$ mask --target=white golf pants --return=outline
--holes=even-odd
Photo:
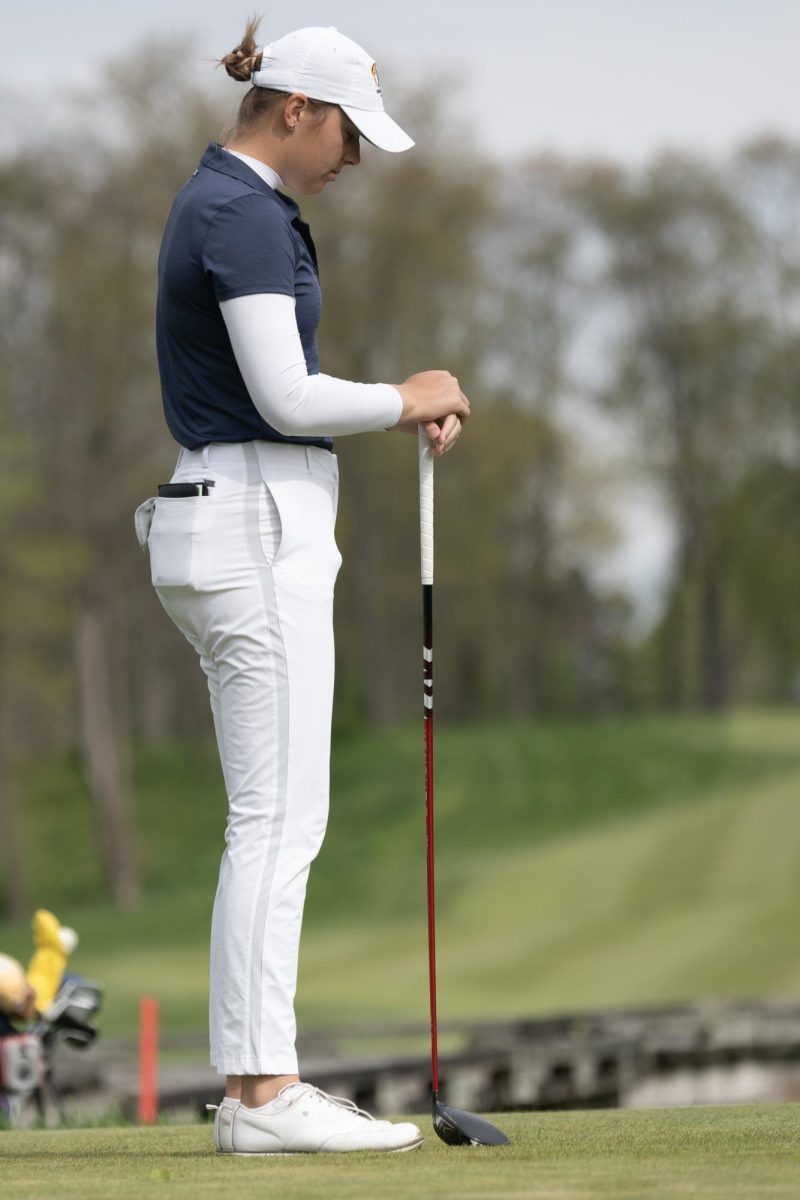
[[[333,535],[339,493],[337,456],[320,447],[261,441],[213,444],[194,451],[182,449],[171,481],[214,480],[207,496],[155,499],[147,541],[153,585],[166,612],[196,650],[207,679],[229,810],[211,927],[209,1008],[210,1062],[221,1074],[296,1074],[294,1001],[300,930],[309,868],[322,843],[328,815],[331,717],[334,675],[333,587],[342,559]]]

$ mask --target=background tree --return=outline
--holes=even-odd
[[[607,254],[603,275],[608,286],[625,304],[625,321],[614,346],[613,368],[597,399],[632,425],[647,468],[658,478],[677,529],[677,551],[659,638],[662,643],[660,700],[669,707],[697,703],[709,708],[721,708],[731,701],[732,653],[725,584],[730,564],[720,526],[721,510],[742,479],[748,462],[767,445],[773,420],[778,417],[777,397],[756,392],[771,340],[768,318],[748,300],[747,283],[756,249],[751,222],[736,197],[712,169],[686,155],[668,154],[655,161],[640,180],[632,180],[617,169],[589,167],[578,175],[574,185],[588,215],[604,237]]]

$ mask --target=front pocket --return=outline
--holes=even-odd
[[[261,546],[266,562],[272,565],[277,557],[283,538],[283,524],[280,511],[273,491],[269,483],[262,481],[259,498],[259,512],[258,516],[259,538]]]
[[[151,579],[153,586],[187,586],[193,583],[193,567],[199,534],[204,524],[210,498],[206,496],[187,497],[156,497],[148,541],[150,555]]]
[[[272,478],[267,488],[274,501],[280,521],[280,539],[271,565],[283,587],[299,595],[319,599],[332,597],[334,584],[342,559],[334,538],[335,499],[333,494],[336,483],[329,474],[316,473],[300,478]],[[270,560],[262,540],[265,557]]]

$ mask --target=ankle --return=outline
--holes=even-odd
[[[242,1076],[241,1101],[244,1106],[250,1108],[257,1108],[273,1100],[283,1088],[289,1084],[299,1082],[299,1076],[295,1074],[289,1075]]]

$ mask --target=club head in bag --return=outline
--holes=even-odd
[[[486,1120],[474,1114],[447,1106],[434,1095],[432,1106],[434,1130],[441,1140],[450,1145],[502,1145],[509,1144],[509,1138],[495,1126]]]

